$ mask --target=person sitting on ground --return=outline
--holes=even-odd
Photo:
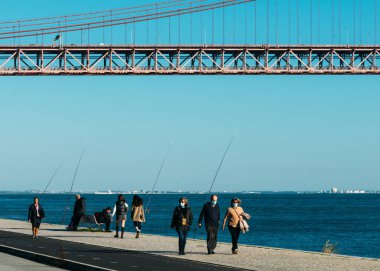
[[[94,213],[95,218],[97,223],[100,224],[104,223],[105,225],[105,231],[108,232],[112,232],[110,229],[110,225],[112,221],[111,210],[112,210],[111,207],[107,207],[107,208],[102,210],[102,212],[98,212]]]
[[[143,204],[143,201],[141,197],[137,195],[134,195],[132,203],[131,216],[132,221],[133,219],[134,226],[136,230],[136,234],[135,238],[139,238],[141,231],[142,227],[142,223],[145,222],[145,216]]]
[[[123,239],[127,212],[128,212],[128,205],[125,200],[122,194],[120,194],[118,195],[118,199],[116,202],[113,210],[112,217],[116,214],[116,233],[114,237],[117,238],[119,237],[119,233],[118,235],[119,229],[119,224],[121,221],[121,239]]]
[[[33,238],[39,238],[38,235],[39,227],[40,229],[41,220],[45,218],[45,215],[44,210],[40,204],[39,205],[39,200],[36,196],[34,199],[34,203],[29,206],[28,217],[28,223],[29,221],[32,225]]]

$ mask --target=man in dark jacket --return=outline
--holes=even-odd
[[[76,201],[74,206],[73,215],[74,220],[72,229],[75,231],[76,231],[79,225],[80,221],[82,217],[85,213],[86,209],[86,199],[81,197],[78,193],[76,196]]]
[[[105,231],[107,232],[111,232],[110,227],[110,225],[112,221],[111,211],[111,207],[107,207],[105,210],[104,208],[102,212],[96,212],[94,215],[97,222],[98,223],[104,223],[106,224]]]
[[[217,199],[218,199],[217,195],[212,195],[209,202],[205,203],[200,214],[198,222],[198,226],[201,227],[202,225],[202,220],[204,219],[206,231],[207,231],[207,244],[208,254],[215,254],[214,250],[215,250],[217,243],[217,237],[220,221],[220,210],[218,202],[217,204]]]

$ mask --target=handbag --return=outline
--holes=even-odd
[[[246,218],[250,219],[250,215],[246,213],[243,213],[239,215],[237,211],[235,210],[237,209],[234,209],[239,218],[239,223],[238,225],[241,230],[243,234],[249,231],[249,226],[246,220],[244,219]],[[241,219],[240,220],[240,215],[243,218]]]
[[[187,226],[187,220],[183,215],[179,208],[178,207],[179,212],[181,215],[182,216],[181,223],[182,226]]]

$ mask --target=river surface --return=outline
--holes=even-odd
[[[250,223],[251,231],[240,236],[240,243],[311,251],[321,251],[324,243],[328,240],[337,244],[338,253],[342,254],[365,257],[380,258],[380,194],[275,194],[243,194],[235,195],[241,198],[244,210],[252,215]],[[171,216],[180,196],[176,194],[158,194],[152,196],[150,207],[151,211],[147,216],[147,221],[143,226],[143,232],[147,233],[174,236],[176,232],[170,229]],[[0,217],[21,220],[27,220],[27,210],[35,195],[31,194],[0,194]],[[45,209],[47,222],[61,224],[68,196],[67,194],[39,194],[40,202]],[[190,238],[205,239],[205,231],[196,227],[197,220],[202,206],[208,196],[196,194],[187,194],[195,219],[190,236]],[[91,214],[108,206],[113,208],[117,195],[99,195],[89,194],[84,196],[87,200],[87,213]],[[220,194],[219,200],[222,218],[234,194]],[[65,224],[69,223],[75,196],[71,196],[70,203],[71,209],[66,212]],[[230,237],[228,232],[219,231],[219,240],[230,242]],[[127,231],[133,231],[132,223],[128,215]],[[131,203],[132,195],[126,195],[127,203]],[[142,195],[143,199],[147,201],[150,195]]]

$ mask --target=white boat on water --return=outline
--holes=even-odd
[[[106,191],[95,191],[95,193],[93,193],[98,195],[100,194],[101,195],[107,195],[116,194],[110,190]]]

